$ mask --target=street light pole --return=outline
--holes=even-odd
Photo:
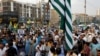
[[[86,26],[86,0],[85,1],[84,6],[84,10],[85,14],[84,15],[84,21]]]

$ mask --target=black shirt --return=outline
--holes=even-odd
[[[17,52],[15,48],[14,47],[10,47],[6,52],[6,55],[9,56],[17,56]]]

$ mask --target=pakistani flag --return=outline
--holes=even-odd
[[[56,11],[60,14],[61,18],[61,23],[60,28],[64,31],[66,44],[65,45],[67,50],[68,50],[72,49],[73,45],[72,34],[72,22],[71,9],[71,0],[49,0],[52,5]]]

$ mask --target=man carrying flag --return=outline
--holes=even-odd
[[[72,49],[73,47],[72,33],[72,23],[71,10],[71,0],[49,0],[51,4],[54,8],[59,14],[61,18],[61,23],[60,27],[63,31],[65,35],[65,42],[66,42],[65,46],[67,50],[68,51]]]

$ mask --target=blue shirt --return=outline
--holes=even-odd
[[[100,44],[98,43],[99,44],[95,44],[91,43],[90,45],[92,54],[94,55],[92,56],[97,56],[97,49],[100,49]]]

